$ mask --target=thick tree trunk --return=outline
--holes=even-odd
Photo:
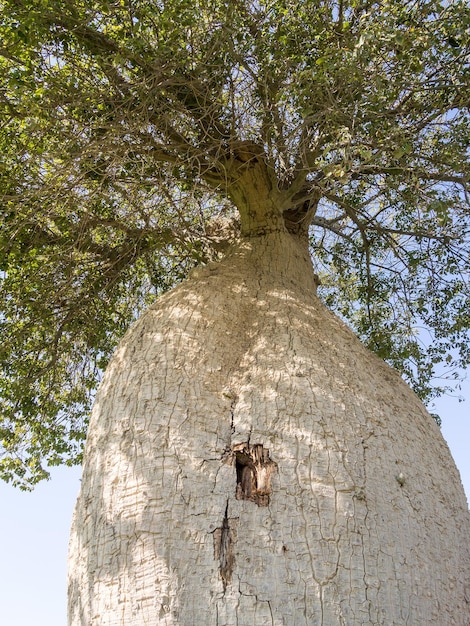
[[[290,234],[280,231],[244,239],[223,262],[197,270],[191,278],[158,301],[128,332],[115,354],[99,390],[89,430],[81,492],[74,517],[69,562],[69,625],[74,626],[167,626],[353,625],[466,626],[470,621],[469,519],[466,501],[457,471],[436,424],[397,374],[370,352],[317,300],[314,275],[307,253]]]

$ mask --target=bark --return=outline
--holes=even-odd
[[[118,347],[98,392],[89,431],[81,491],[74,516],[69,559],[69,626],[133,626],[388,625],[464,626],[470,622],[469,516],[464,493],[452,458],[436,424],[398,374],[364,348],[354,335],[317,299],[315,279],[306,248],[284,230],[243,239],[223,261],[195,271],[190,279],[155,303],[131,329]]]

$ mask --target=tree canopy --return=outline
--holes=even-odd
[[[0,403],[1,477],[26,486],[47,476],[47,465],[79,462],[94,389],[115,345],[133,319],[153,299],[186,276],[190,268],[222,253],[224,235],[217,226],[226,215],[245,237],[255,233],[246,206],[257,212],[257,200],[246,193],[245,164],[254,162],[274,194],[283,226],[293,233],[307,232],[313,261],[322,282],[320,297],[352,326],[366,344],[404,374],[425,401],[443,389],[434,382],[445,364],[449,376],[469,363],[469,152],[470,140],[469,91],[470,9],[466,1],[262,0],[1,0],[0,53],[0,195],[1,366]]]

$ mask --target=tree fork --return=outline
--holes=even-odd
[[[276,231],[287,232],[306,242],[310,225],[315,215],[319,199],[319,194],[299,193],[289,199],[289,190],[281,190],[279,182],[273,169],[268,163],[262,147],[250,141],[233,141],[230,147],[229,157],[224,165],[223,170],[230,174],[230,180],[227,191],[228,195],[237,207],[240,215],[241,235],[247,237],[261,235]]]

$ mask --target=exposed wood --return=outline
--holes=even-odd
[[[276,465],[269,457],[269,451],[261,444],[252,445],[248,443],[244,443],[233,446],[237,476],[237,486],[236,495],[237,499],[254,501],[258,506],[268,506],[272,489],[271,486],[271,480],[272,474],[277,470]]]

